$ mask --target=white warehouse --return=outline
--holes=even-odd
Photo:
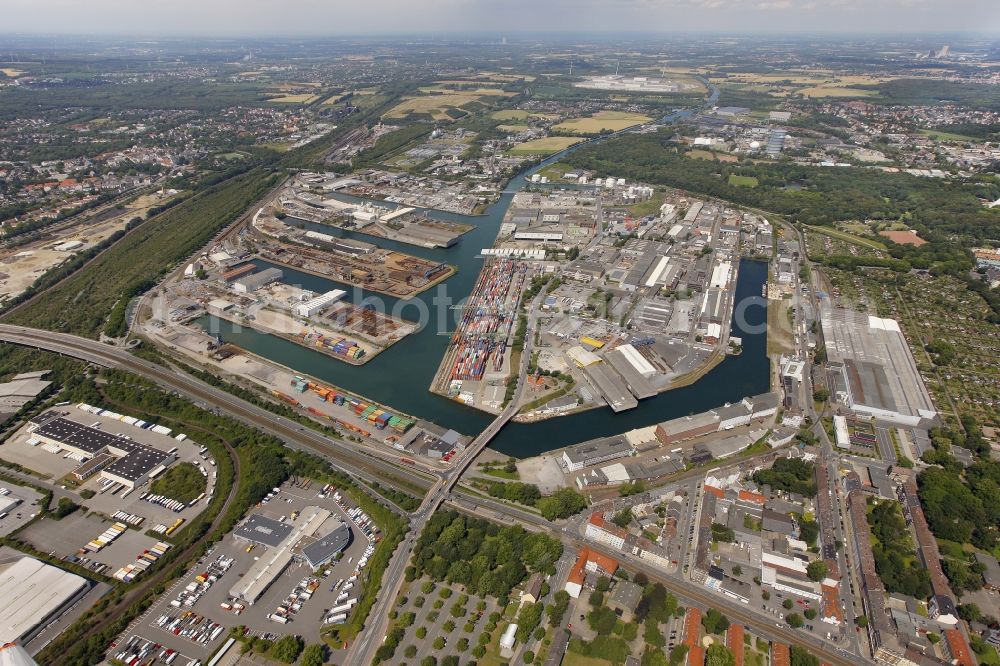
[[[335,289],[297,305],[295,309],[297,315],[308,318],[342,299],[347,293],[343,290]]]

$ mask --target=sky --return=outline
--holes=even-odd
[[[822,32],[880,32],[896,34],[962,32],[1000,34],[1000,0],[4,0],[0,32],[137,35],[275,35],[330,36],[399,33],[548,32],[775,32],[788,34]]]

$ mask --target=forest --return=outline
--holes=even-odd
[[[947,235],[958,235],[977,241],[1000,237],[1000,211],[983,208],[979,198],[994,200],[1000,197],[1000,184],[993,179],[970,179],[961,187],[942,179],[922,178],[903,173],[893,174],[862,168],[821,168],[782,162],[764,164],[719,162],[688,158],[684,154],[688,147],[672,140],[668,131],[623,137],[583,147],[565,157],[564,161],[575,167],[657,185],[669,186],[786,216],[793,221],[826,225],[842,220],[873,219],[903,219],[928,240]],[[759,180],[759,187],[751,188],[729,185],[729,175],[753,176]]]
[[[503,599],[531,572],[553,572],[555,562],[562,554],[562,542],[544,534],[528,532],[519,526],[500,526],[487,521],[463,516],[451,511],[439,511],[432,516],[414,547],[413,563],[407,570],[407,580],[413,580],[425,575],[434,580],[464,585],[471,593]]]

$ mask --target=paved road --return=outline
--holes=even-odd
[[[287,445],[317,453],[327,458],[335,456],[339,462],[330,462],[334,467],[354,477],[384,485],[394,485],[390,477],[404,478],[417,487],[426,487],[431,484],[426,476],[388,461],[367,450],[359,451],[354,445],[332,438],[245,401],[182,372],[178,372],[134,356],[126,351],[92,340],[66,334],[4,324],[0,324],[0,341],[42,349],[76,358],[107,367],[125,370],[143,377],[187,397],[197,403],[218,409],[243,422],[279,438]],[[379,497],[380,501],[400,513],[407,513],[389,500]],[[405,486],[399,490],[410,491]]]

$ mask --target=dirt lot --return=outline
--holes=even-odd
[[[0,301],[13,297],[25,290],[39,277],[47,271],[101,242],[122,228],[134,217],[145,215],[149,208],[169,198],[156,195],[144,195],[129,204],[121,213],[91,224],[83,223],[68,227],[44,239],[11,249],[0,250]],[[70,251],[61,251],[53,248],[69,241],[80,241],[83,245]]]

